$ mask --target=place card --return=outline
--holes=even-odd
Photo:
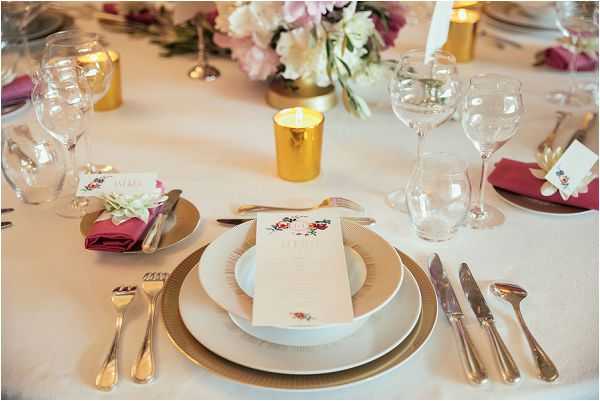
[[[544,178],[567,196],[571,196],[578,188],[583,179],[587,177],[591,169],[598,159],[596,154],[576,139],[567,149],[554,165],[548,172]]]
[[[157,173],[122,173],[100,174],[89,174],[81,173],[79,177],[79,182],[77,196],[86,197],[101,197],[106,194],[116,193],[126,195],[130,195],[152,193],[156,191]]]
[[[252,324],[258,326],[313,326],[333,324],[350,323],[353,319],[353,309],[344,251],[340,218],[319,214],[272,214],[262,213],[257,216],[255,290],[254,294]]]

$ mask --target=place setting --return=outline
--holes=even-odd
[[[598,388],[584,380],[598,371],[586,356],[598,334],[577,320],[594,312],[594,230],[598,225],[598,153],[594,140],[598,127],[597,60],[598,2],[436,2],[417,5],[392,2],[304,2],[106,3],[82,6],[16,2],[2,5],[2,174],[10,192],[2,206],[3,271],[9,316],[35,316],[17,323],[3,317],[3,332],[14,343],[23,335],[23,347],[5,344],[6,398],[93,398],[107,391],[125,399],[152,397],[278,398],[284,393],[313,399],[316,394],[397,398],[557,398],[582,395],[592,399]],[[96,365],[81,370],[89,377],[66,388],[56,376],[73,374],[61,357],[41,361],[36,372],[57,384],[48,394],[24,374],[48,343],[30,338],[47,316],[38,304],[43,301],[52,309],[56,331]],[[513,48],[525,55],[527,37],[539,40],[543,35],[564,36],[549,45],[535,65],[494,65],[480,47]],[[272,159],[273,174],[260,174],[247,164],[231,164],[229,150],[236,140],[247,146],[249,154]],[[262,89],[265,104],[235,103],[235,90]],[[24,252],[38,232],[52,232],[53,246]],[[102,321],[114,323],[114,332],[89,346]],[[41,268],[52,268],[42,286],[26,287]],[[69,8],[88,10],[88,19],[69,21]],[[410,170],[383,165],[409,155]],[[237,107],[255,107],[250,119],[240,120]],[[4,33],[9,16],[19,50]],[[482,21],[505,32],[501,38],[482,28]],[[136,338],[125,332],[130,325],[145,326]],[[574,293],[580,295],[564,303],[555,295]],[[47,255],[65,249],[61,264]],[[57,301],[81,300],[63,311]],[[41,46],[38,57],[31,56],[34,41]],[[236,85],[239,79],[253,80],[253,86]],[[60,328],[71,321],[71,337]],[[564,324],[553,328],[546,315]],[[371,86],[375,100],[362,93]],[[535,247],[520,237],[535,238]]]

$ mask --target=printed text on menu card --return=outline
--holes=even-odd
[[[257,218],[255,287],[253,305],[253,325],[262,326],[311,326],[346,323],[350,323],[353,318],[353,310],[343,244],[340,218],[314,214],[302,214],[293,212],[286,214],[259,214]]]

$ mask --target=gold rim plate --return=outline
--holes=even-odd
[[[515,207],[542,214],[562,216],[567,216],[578,215],[588,213],[594,211],[587,209],[566,205],[549,202],[529,197],[519,194],[497,187],[493,186],[498,195],[504,200]]]
[[[193,362],[216,374],[233,381],[253,386],[289,390],[312,390],[344,386],[374,378],[404,363],[424,345],[431,335],[437,318],[438,308],[434,289],[427,275],[416,262],[402,252],[398,251],[405,266],[414,276],[421,292],[422,302],[421,316],[410,335],[400,344],[378,359],[363,365],[343,371],[323,374],[301,375],[280,374],[262,371],[242,366],[214,354],[195,339],[184,325],[179,312],[179,295],[181,287],[187,275],[198,263],[206,246],[189,255],[171,274],[163,290],[161,308],[163,319],[168,335],[177,349]]]
[[[165,230],[162,235],[157,251],[165,249],[174,245],[182,241],[195,231],[200,221],[200,214],[196,207],[189,201],[182,197],[177,203],[173,212],[167,220]],[[85,237],[102,211],[97,211],[85,215],[82,219],[80,225],[80,230],[83,236]],[[141,247],[122,253],[141,253]]]

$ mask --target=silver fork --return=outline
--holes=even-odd
[[[262,205],[241,205],[237,210],[238,213],[247,213],[265,211],[283,211],[287,210],[294,211],[305,211],[328,207],[338,207],[345,208],[360,212],[365,210],[357,203],[348,199],[339,197],[328,197],[319,204],[313,207],[299,208],[286,207]]]
[[[110,391],[118,381],[118,366],[117,362],[118,350],[118,344],[120,335],[125,312],[129,304],[131,303],[135,296],[137,288],[136,286],[119,286],[112,290],[112,302],[117,312],[116,329],[111,347],[102,367],[96,378],[96,386],[99,390],[106,391]]]
[[[152,338],[156,305],[157,300],[164,286],[165,281],[168,277],[168,273],[146,273],[143,277],[143,281],[142,288],[149,302],[147,327],[143,343],[135,363],[132,368],[131,374],[134,381],[141,384],[150,382],[154,378],[155,370],[155,365],[152,348]]]

